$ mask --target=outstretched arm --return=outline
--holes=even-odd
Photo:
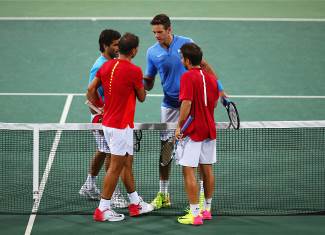
[[[145,90],[149,91],[153,88],[154,84],[155,78],[148,77],[144,77],[143,80]]]
[[[208,73],[213,74],[217,79],[218,77],[213,69],[208,63],[205,59],[202,59],[201,65],[200,65],[202,69]],[[222,97],[226,97],[224,98],[228,97],[228,95],[224,90],[221,82],[218,78],[217,82],[218,84],[219,95]]]

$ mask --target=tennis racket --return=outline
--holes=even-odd
[[[225,108],[226,108],[229,120],[229,124],[228,128],[232,127],[237,130],[240,128],[240,120],[238,111],[236,107],[235,103],[226,98],[222,97],[221,100],[221,102]]]
[[[103,113],[103,111],[99,108],[94,105],[88,100],[86,100],[85,104],[92,110],[96,113],[94,114],[98,114],[102,115]]]
[[[142,130],[135,130],[134,133],[135,139],[134,148],[135,152],[139,152],[140,150],[140,143],[142,139]]]
[[[161,157],[160,161],[160,165],[164,167],[164,166],[168,166],[175,157],[178,144],[179,140],[177,139],[176,138],[175,143],[173,149],[173,151],[169,159],[164,159]],[[192,122],[193,121],[193,117],[191,116],[189,116],[182,127],[180,131],[181,134],[183,134],[188,127]]]

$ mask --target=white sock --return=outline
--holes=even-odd
[[[128,192],[128,196],[131,204],[137,204],[135,205],[139,204],[140,200],[138,193],[135,191],[134,192],[129,194]]]
[[[202,180],[200,180],[200,193],[203,193],[204,195],[204,185]]]
[[[164,194],[167,194],[168,193],[169,181],[170,180],[160,180],[160,192]]]
[[[96,180],[97,176],[91,176],[89,173],[87,177],[86,184],[88,189],[92,189],[95,184],[96,186]]]
[[[199,204],[190,204],[190,208],[191,212],[192,213],[194,217],[198,216],[200,212]]]
[[[212,198],[207,198],[209,199],[205,199],[204,204],[204,210],[212,211],[211,210],[211,208]]]
[[[108,200],[101,198],[98,209],[103,212],[105,210],[110,209],[111,201],[112,200]]]

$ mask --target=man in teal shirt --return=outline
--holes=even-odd
[[[79,191],[79,194],[88,198],[95,200],[100,200],[100,191],[96,185],[96,179],[99,172],[105,161],[106,161],[105,167],[107,171],[109,163],[110,155],[110,151],[106,141],[104,137],[101,132],[97,130],[93,132],[96,142],[97,148],[95,154],[92,159],[88,175],[86,181]],[[116,58],[118,54],[118,43],[121,36],[119,32],[110,29],[106,29],[101,32],[99,39],[99,49],[101,54],[95,62],[90,71],[89,85],[95,77],[98,70],[103,64],[109,60]],[[123,208],[128,206],[128,204],[121,193],[118,187],[117,187],[113,195],[112,200],[112,206],[114,207]],[[101,85],[97,91],[104,101],[104,91]],[[97,120],[96,114],[91,114],[91,121]]]

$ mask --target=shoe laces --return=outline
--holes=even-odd
[[[112,215],[113,216],[117,217],[120,215],[118,213],[111,209],[108,209],[105,211],[109,211]]]

